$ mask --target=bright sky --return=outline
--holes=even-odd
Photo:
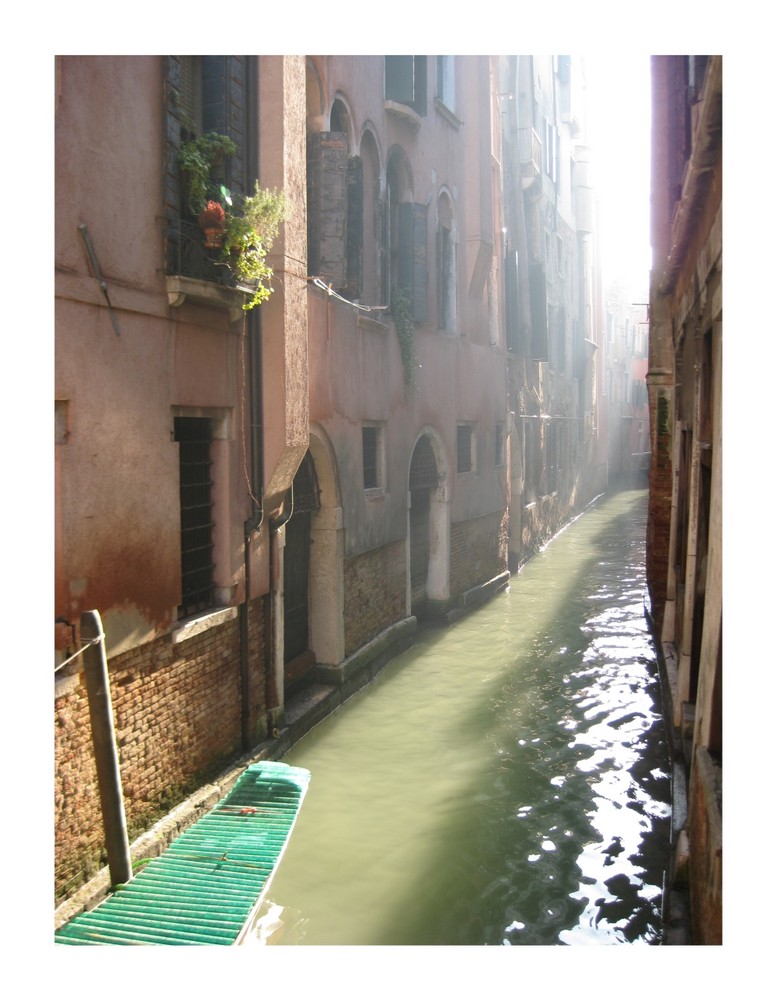
[[[585,69],[588,88],[588,132],[591,148],[591,176],[599,205],[601,246],[605,281],[610,276],[622,275],[646,291],[650,261],[649,220],[650,164],[650,56],[624,53],[585,57]]]

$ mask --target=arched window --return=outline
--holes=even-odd
[[[308,190],[308,259],[310,273],[329,282],[341,295],[356,299],[361,293],[362,249],[362,164],[359,156],[349,156],[352,139],[351,118],[344,99],[335,98],[330,113],[330,129],[322,132],[316,120],[308,120],[307,176]]]

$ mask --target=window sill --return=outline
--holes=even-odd
[[[370,501],[380,501],[384,500],[387,494],[385,487],[371,487],[365,488],[364,492],[365,500]]]
[[[171,635],[172,643],[176,644],[180,643],[214,627],[237,618],[239,610],[235,607],[228,607],[205,613],[183,621],[173,628]]]
[[[244,313],[243,305],[245,301],[244,293],[236,289],[229,288],[204,280],[192,278],[181,275],[171,275],[166,277],[166,284],[169,306],[174,307],[180,307],[187,301],[193,302],[228,311],[230,320],[235,323]]]
[[[357,327],[361,329],[365,329],[380,333],[385,333],[389,330],[389,326],[385,321],[371,318],[360,314],[357,317]]]
[[[389,100],[384,100],[384,108],[387,112],[400,118],[408,123],[416,130],[420,128],[421,122],[421,118],[410,106]]]

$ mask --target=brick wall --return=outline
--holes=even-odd
[[[507,569],[508,535],[509,514],[504,510],[472,520],[451,525],[450,578],[451,597],[457,597],[472,587],[486,582]]]
[[[383,630],[406,616],[406,549],[404,539],[345,561],[344,569],[345,605],[345,654],[350,655]]]
[[[112,659],[108,665],[128,832],[131,840],[198,786],[214,777],[224,765],[242,752],[239,618],[235,619],[174,645],[168,635]],[[55,700],[55,891],[58,900],[68,895],[106,863],[86,688],[82,673],[66,681],[62,695]],[[252,605],[249,627],[250,714],[249,727],[256,743],[264,736],[264,677],[263,604],[261,599]]]

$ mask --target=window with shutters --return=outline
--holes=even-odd
[[[179,160],[180,149],[185,143],[209,133],[228,137],[235,145],[237,151],[220,159],[212,165],[210,182],[216,188],[223,186],[233,194],[244,194],[248,186],[248,157],[250,124],[248,75],[253,71],[253,56],[168,56],[166,79],[166,137],[164,194],[166,225],[167,273],[233,286],[234,278],[230,269],[218,263],[219,250],[204,247],[201,229],[189,206]]]
[[[452,202],[446,193],[442,193],[438,201],[437,258],[437,325],[440,330],[451,333],[456,331],[457,251]]]
[[[385,97],[387,101],[408,106],[420,116],[427,115],[427,57],[408,55],[385,56]]]
[[[383,293],[382,274],[384,267],[384,258],[381,235],[382,229],[382,214],[380,163],[376,140],[371,131],[364,131],[360,149],[362,208],[361,214],[362,234],[360,247],[361,275],[360,295],[361,301],[368,305],[382,305],[387,302]]]
[[[390,297],[399,292],[408,300],[413,321],[417,323],[427,322],[428,263],[427,258],[427,223],[428,209],[426,205],[413,203],[409,172],[404,154],[400,151],[395,151],[389,160],[386,178],[387,200],[385,208],[386,222],[385,247],[387,291]]]
[[[323,280],[344,297],[354,300],[361,298],[363,286],[363,251],[364,205],[362,160],[359,156],[349,156],[350,119],[344,101],[334,100],[330,117],[330,131],[309,133],[307,143],[308,229],[308,262],[310,273]]]

